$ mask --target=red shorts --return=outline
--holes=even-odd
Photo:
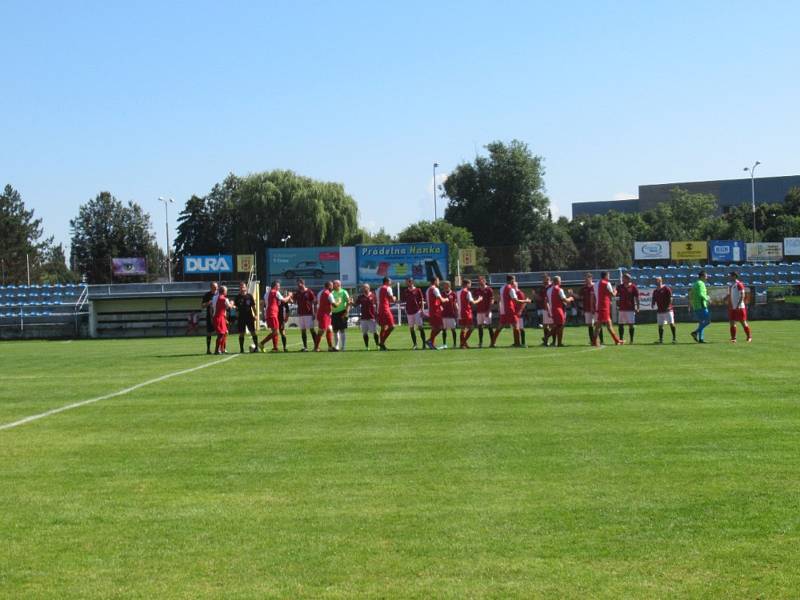
[[[519,320],[516,314],[512,313],[506,313],[500,316],[500,325],[516,327]]]
[[[443,321],[442,316],[430,315],[428,318],[429,323],[432,328],[443,329]]]
[[[564,325],[565,321],[565,311],[556,309],[552,311],[552,319],[554,325]]]
[[[603,324],[611,321],[611,317],[610,312],[602,312],[598,311],[596,314],[596,323],[598,323]]]
[[[276,330],[280,330],[280,323],[277,315],[273,316],[269,314],[266,318],[266,322],[267,328]]]
[[[318,327],[323,330],[329,329],[332,325],[331,313],[318,313],[317,316]]]
[[[220,335],[226,334],[228,333],[227,320],[225,319],[215,319],[214,324],[215,332]]]
[[[459,319],[458,321],[458,325],[463,328],[472,328],[473,326],[473,321],[470,317],[470,319]]]
[[[729,321],[747,321],[747,312],[745,307],[740,309],[729,309],[728,312]]]
[[[377,315],[377,322],[379,326],[394,326],[395,323],[392,312],[382,312]]]

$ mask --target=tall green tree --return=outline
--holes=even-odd
[[[104,283],[112,281],[111,270],[111,259],[115,257],[144,257],[147,261],[148,271],[151,276],[162,274],[165,270],[163,255],[157,245],[149,215],[135,202],[122,203],[109,192],[104,191],[79,208],[78,216],[70,221],[71,232],[72,262],[75,267],[91,283]],[[127,281],[136,281],[130,277]]]
[[[31,282],[65,282],[74,280],[74,275],[67,269],[62,246],[54,244],[52,237],[43,239],[42,220],[35,217],[33,210],[26,209],[20,193],[10,185],[6,185],[0,195],[0,283],[27,283],[29,265]]]
[[[358,224],[358,209],[355,200],[346,193],[342,184],[318,181],[287,170],[274,170],[241,177],[231,174],[222,182],[214,186],[206,197],[192,196],[180,214],[175,249],[179,270],[181,264],[180,257],[193,254],[240,253],[256,253],[263,277],[265,248],[283,245],[281,239],[289,235],[288,245],[297,247],[346,245],[363,241],[365,234]]]
[[[481,246],[519,246],[528,242],[536,229],[547,218],[549,202],[544,190],[542,158],[533,154],[525,143],[515,139],[508,144],[498,141],[486,145],[488,156],[479,156],[471,163],[463,163],[457,166],[444,183],[444,194],[448,201],[444,218],[452,224],[466,229],[471,232],[476,243]]]
[[[3,276],[7,283],[21,283],[27,281],[27,266],[26,257],[35,259],[43,249],[41,238],[43,232],[40,219],[35,218],[33,210],[27,210],[19,192],[10,185],[6,185],[0,197],[0,258],[3,262]]]

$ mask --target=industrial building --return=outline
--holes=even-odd
[[[717,198],[720,214],[737,205],[751,204],[751,178],[740,179],[640,185],[638,199],[608,201],[578,202],[572,204],[572,218],[582,215],[588,216],[605,214],[613,210],[622,213],[644,212],[653,209],[659,204],[669,200],[671,190],[677,187],[692,193],[711,194]],[[755,178],[755,196],[757,204],[782,202],[792,187],[800,188],[800,174],[791,176]]]

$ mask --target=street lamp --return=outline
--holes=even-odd
[[[167,256],[168,278],[169,283],[172,283],[171,268],[171,254],[169,236],[169,219],[168,210],[169,204],[174,203],[174,198],[169,198],[159,197],[158,200],[164,203],[165,209],[165,222],[166,244]]]
[[[291,235],[288,234],[283,237],[282,237],[280,241],[283,243],[284,243],[284,247],[286,247],[288,240],[292,239],[291,238]]]
[[[756,161],[752,167],[744,167],[743,171],[748,172],[749,170],[751,177],[751,201],[752,205],[753,227],[753,243],[757,242],[756,241],[756,211],[755,194],[754,179],[755,169],[761,164],[760,161]]]
[[[437,201],[436,186],[436,170],[439,166],[439,162],[433,162],[433,190],[434,212],[434,220],[438,219]]]

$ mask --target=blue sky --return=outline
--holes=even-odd
[[[638,184],[739,177],[743,166],[759,159],[761,176],[800,174],[800,34],[800,4],[793,2],[401,2],[31,2],[0,0],[0,49],[3,83],[0,99],[0,184],[11,183],[44,221],[46,232],[65,242],[79,205],[106,189],[122,200],[135,199],[151,212],[161,244],[165,220],[157,196],[173,196],[180,207],[191,194],[204,194],[227,174],[286,168],[317,178],[342,182],[358,203],[363,226],[396,232],[412,221],[433,217],[431,163],[438,161],[443,175],[493,140],[521,139],[545,159],[547,190],[556,213],[570,216],[571,202],[635,197]]]

